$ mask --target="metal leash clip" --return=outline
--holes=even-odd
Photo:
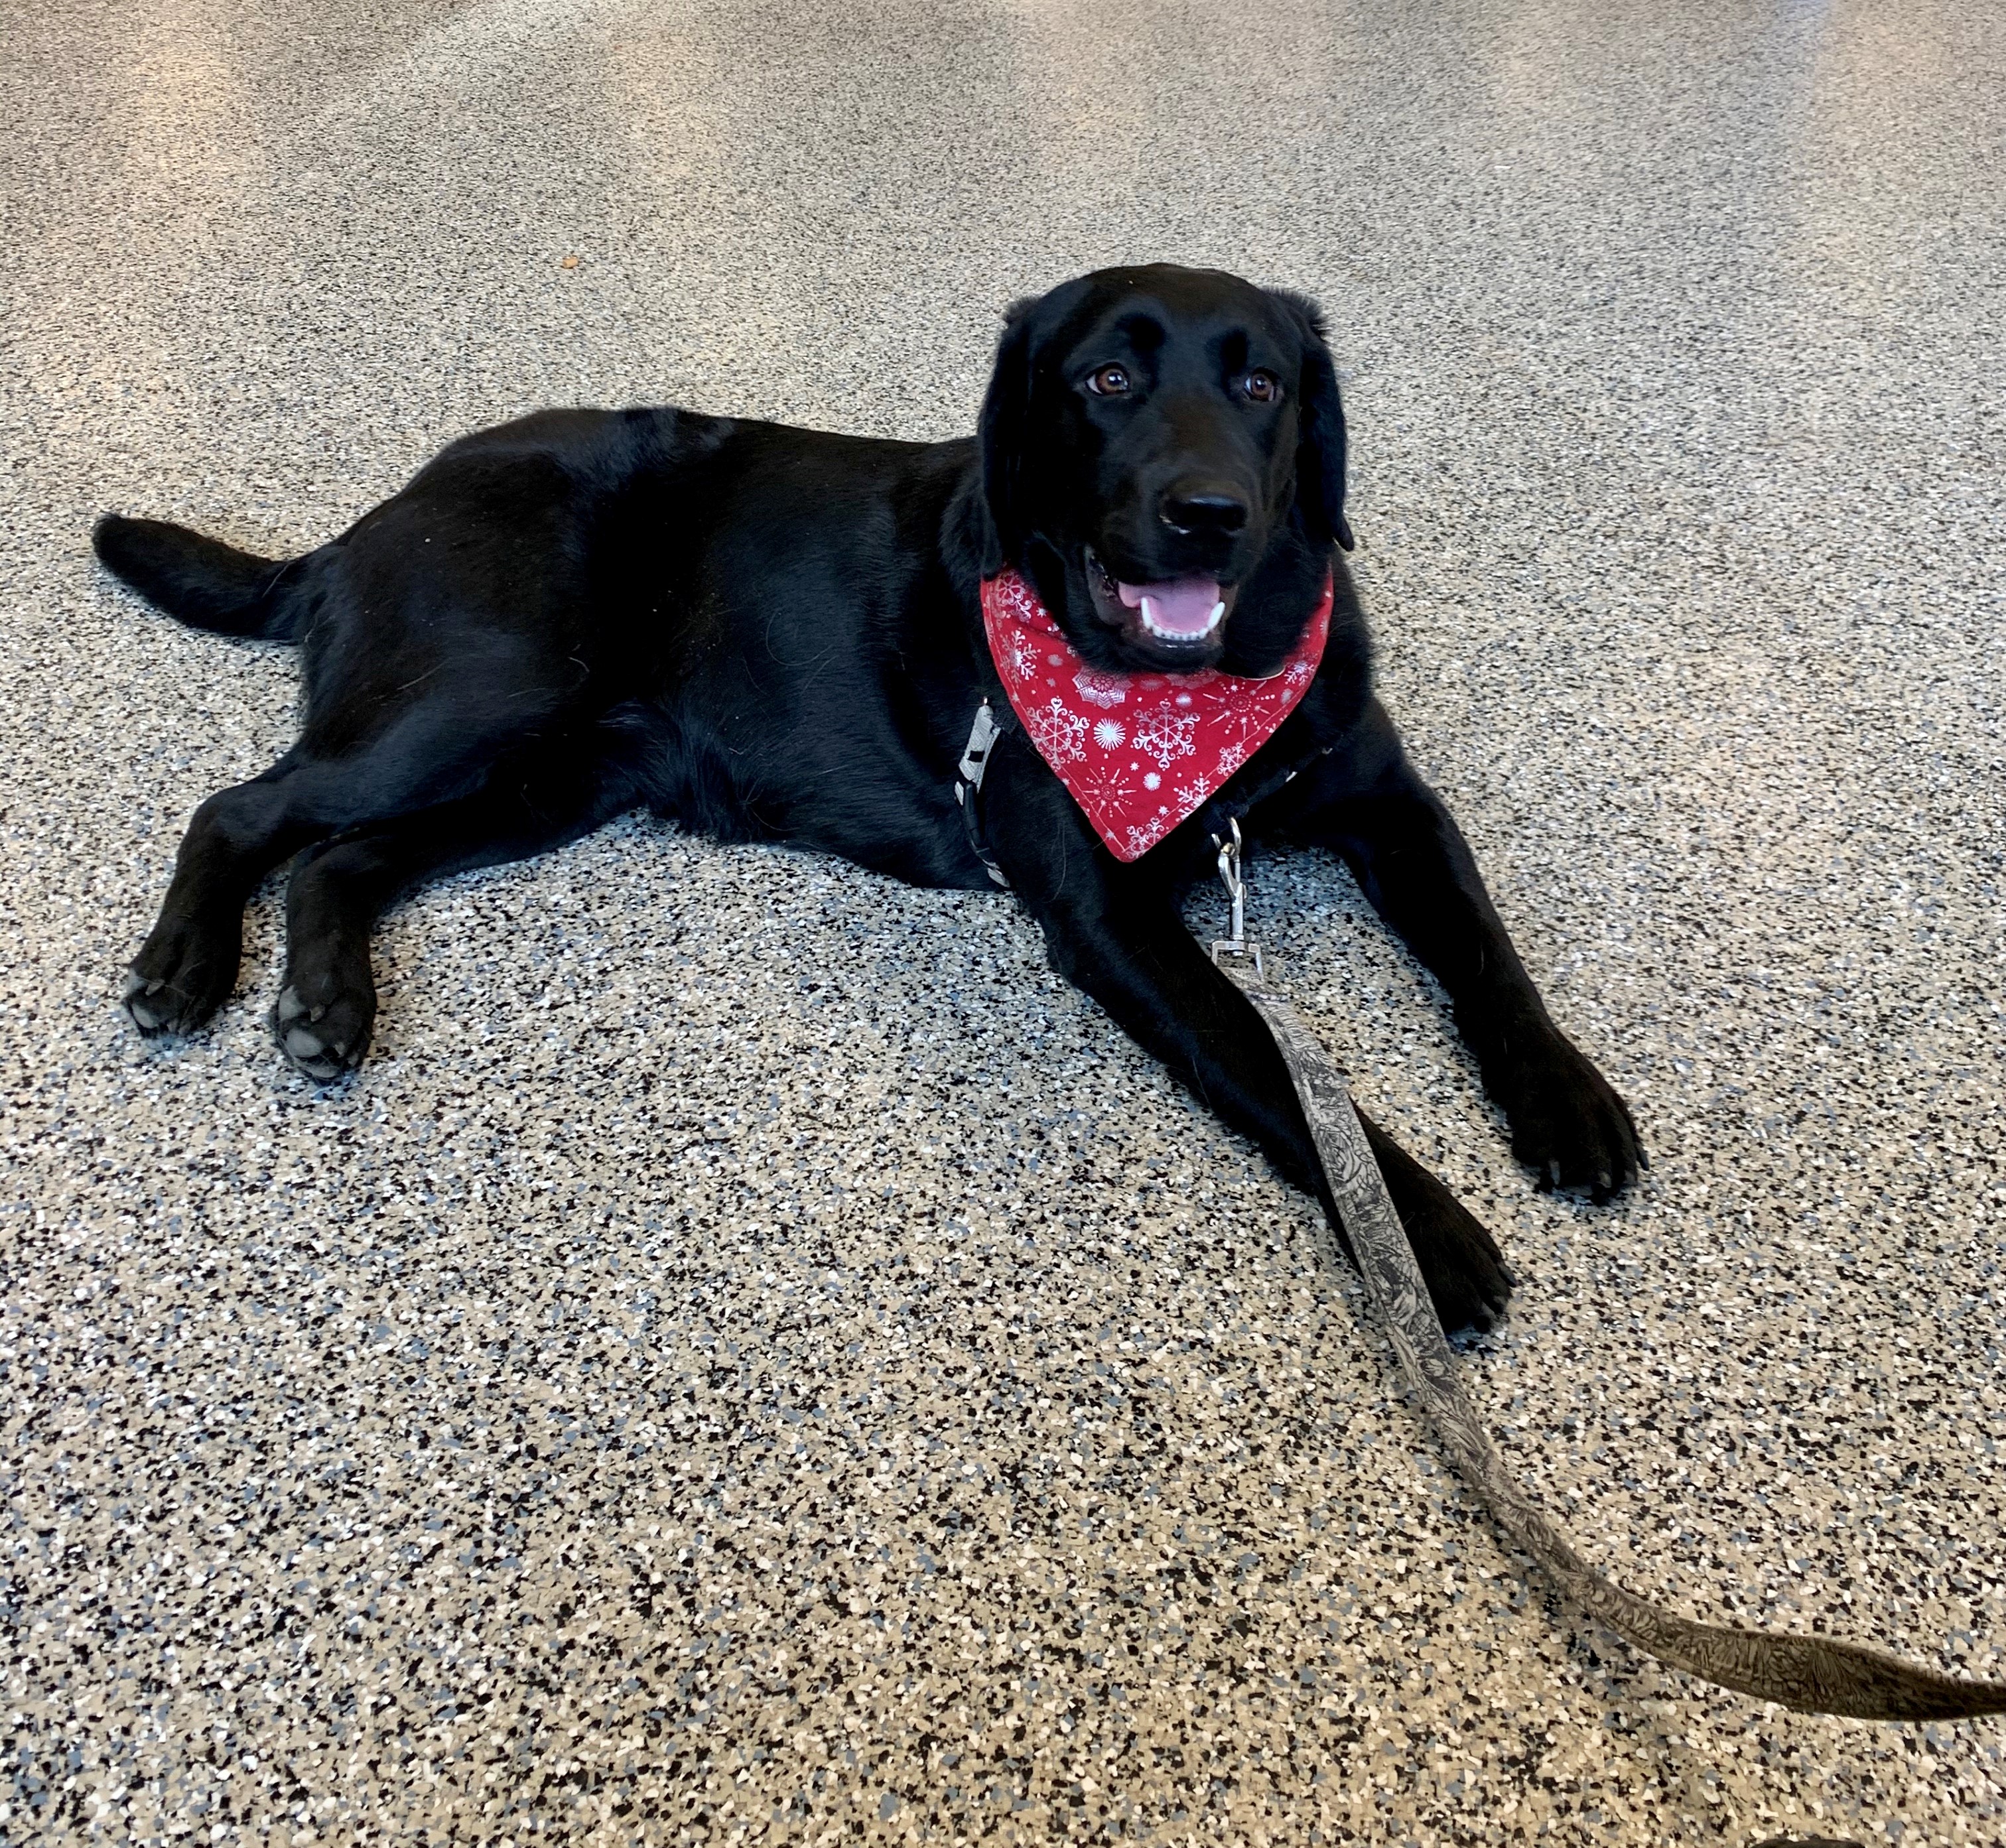
[[[1245,882],[1241,871],[1242,836],[1237,818],[1229,822],[1229,838],[1223,840],[1216,834],[1211,838],[1219,850],[1217,871],[1230,901],[1230,938],[1212,940],[1210,956],[1216,966],[1224,956],[1251,958],[1257,977],[1265,980],[1265,973],[1259,947],[1247,940],[1244,927]]]

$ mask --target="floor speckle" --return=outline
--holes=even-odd
[[[375,1055],[327,1093],[288,1074],[269,1041],[277,897],[253,905],[240,992],[199,1038],[144,1046],[112,1005],[194,804],[284,747],[295,678],[287,652],[184,633],[111,586],[86,550],[99,511],[156,513],[282,551],[338,530],[455,434],[547,402],[661,401],[920,438],[970,428],[1001,305],[1083,268],[1149,257],[1213,262],[1321,297],[1347,379],[1361,583],[1381,639],[1384,696],[1460,818],[1555,1012],[1633,1101],[1655,1162],[1639,1193],[1599,1211],[1534,1194],[1429,987],[1335,868],[1305,857],[1257,864],[1252,920],[1370,1104],[1488,1218],[1524,1280],[1508,1325],[1469,1358],[1501,1444],[1599,1565],[1691,1614],[1842,1631],[1969,1674],[2006,1674],[2003,859],[2001,15],[1976,5],[1134,4],[413,0],[66,0],[0,16],[0,578],[9,657],[0,691],[5,1574],[0,1836],[24,1842],[1529,1843],[1993,1843],[2006,1833],[2000,1722],[1899,1730],[1769,1710],[1644,1665],[1552,1606],[1416,1435],[1352,1279],[1320,1266],[1312,1212],[1058,979],[1007,898],[917,892],[798,854],[719,848],[632,818],[556,857],[434,888],[386,924]]]

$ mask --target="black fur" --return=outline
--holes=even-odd
[[[97,556],[107,567],[140,594],[188,625],[222,635],[290,640],[294,605],[273,595],[285,571],[283,564],[238,551],[218,540],[167,523],[110,516],[100,522],[93,536]]]
[[[1318,844],[1343,854],[1374,904],[1443,982],[1523,1158],[1548,1182],[1609,1194],[1630,1181],[1643,1156],[1626,1107],[1550,1019],[1508,941],[1453,821],[1413,770],[1370,688],[1367,634],[1342,560],[1346,432],[1335,375],[1314,307],[1219,273],[1163,267],[1097,273],[1011,310],[976,439],[927,445],[856,438],[660,409],[547,411],[457,442],[342,537],[289,563],[258,559],[174,526],[108,516],[96,532],[99,557],[125,581],[185,621],[226,633],[296,639],[304,653],[304,717],[297,742],[262,776],[209,798],[192,818],[160,920],[132,966],[125,1004],[144,1033],[189,1031],[231,992],[238,967],[241,906],[262,876],[290,855],[287,963],[273,1023],[287,1056],[315,1078],[334,1079],[361,1059],[375,1012],[368,937],[397,894],[449,871],[535,854],[642,803],[722,839],[798,843],[918,884],[987,889],[952,795],[954,770],[980,699],[1008,709],[982,639],[977,583],[1006,559],[1023,568],[1084,655],[1107,667],[1271,671],[1296,642],[1329,568],[1337,586],[1330,644],[1310,694],[1223,793],[1229,802],[1302,773],[1248,814],[1248,835]],[[1020,731],[998,744],[984,794],[991,849],[1045,932],[1054,963],[1298,1184],[1325,1194],[1293,1087],[1258,1018],[1180,923],[1179,898],[1212,859],[1197,818],[1132,865],[1115,861]],[[1447,1322],[1487,1326],[1506,1302],[1511,1276],[1490,1237],[1443,1187],[1372,1128],[1381,1165]],[[1202,650],[1171,659],[1096,587],[1089,553],[1131,583],[1204,575],[1234,588],[1230,614]]]

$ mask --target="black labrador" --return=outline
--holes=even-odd
[[[1522,1159],[1550,1184],[1607,1196],[1632,1181],[1645,1156],[1625,1104],[1554,1023],[1513,949],[1454,821],[1413,769],[1371,687],[1368,633],[1343,565],[1346,431],[1331,355],[1314,304],[1219,273],[1163,266],[1098,272],[1010,309],[975,438],[928,445],[859,438],[666,409],[547,410],[456,442],[337,540],[282,564],[164,523],[107,516],[94,544],[112,572],[181,621],[218,633],[295,641],[304,654],[304,720],[297,743],[261,776],[212,796],[195,812],[158,921],[133,963],[123,999],[143,1033],[192,1030],[231,993],[239,967],[241,910],[263,876],[290,856],[287,965],[273,1024],[287,1058],[315,1079],[333,1079],[363,1057],[376,1007],[368,940],[385,906],[424,880],[551,849],[642,803],[720,840],[791,841],[920,885],[987,889],[989,879],[955,797],[956,768],[980,700],[1008,713],[979,614],[980,581],[1014,564],[1089,664],[1112,671],[1272,673],[1293,648],[1334,572],[1331,635],[1310,692],[1216,799],[1245,805],[1248,837],[1335,849],[1384,917],[1442,982]],[[992,751],[982,798],[987,852],[1043,928],[1052,963],[1299,1185],[1330,1200],[1287,1074],[1258,1018],[1181,923],[1180,899],[1214,864],[1205,811],[1129,864],[1110,854],[1020,729]],[[1368,1124],[1374,1146],[1446,1325],[1489,1326],[1513,1281],[1495,1244],[1443,1185]],[[1162,629],[1128,587],[1210,579],[1223,611]]]

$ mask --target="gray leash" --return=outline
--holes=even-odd
[[[1543,1567],[1561,1594],[1650,1656],[1721,1685],[1801,1711],[1883,1720],[1940,1721],[2006,1711],[2006,1683],[1963,1681],[1903,1660],[1876,1648],[1817,1636],[1747,1631],[1687,1620],[1621,1588],[1582,1559],[1560,1529],[1526,1496],[1507,1469],[1458,1379],[1458,1367],[1340,1074],[1287,1001],[1267,985],[1259,952],[1245,937],[1240,829],[1236,821],[1219,851],[1219,869],[1232,902],[1232,937],[1212,943],[1212,958],[1242,991],[1268,1027],[1290,1072],[1377,1317],[1395,1349],[1402,1378],[1464,1480],[1483,1500],[1512,1542]]]

